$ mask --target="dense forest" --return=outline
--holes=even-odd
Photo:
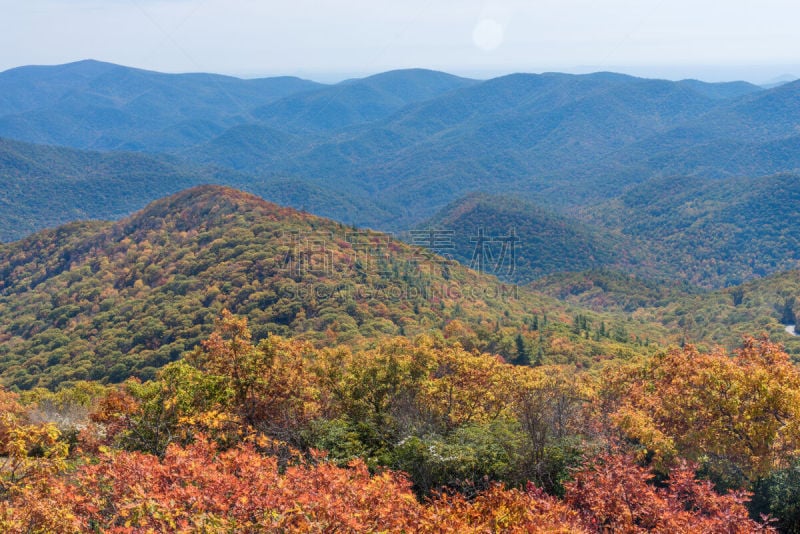
[[[670,336],[660,325],[635,322],[627,314],[574,310],[555,300],[470,270],[450,260],[376,232],[360,230],[263,201],[257,197],[228,188],[204,185],[166,198],[117,223],[76,223],[40,233],[0,248],[0,337],[0,375],[6,383],[25,389],[36,386],[55,387],[59,382],[91,379],[118,382],[130,376],[151,379],[159,367],[176,360],[209,333],[214,317],[226,308],[251,320],[256,340],[275,334],[313,341],[317,346],[334,341],[360,346],[385,336],[440,332],[461,338],[464,345],[510,357],[520,352],[516,338],[524,337],[525,353],[547,360],[590,362],[598,354],[624,352],[646,341],[666,341]],[[579,332],[571,326],[576,315],[586,318]]]
[[[422,244],[440,254],[449,256],[472,268],[523,284],[550,274],[572,271],[579,271],[605,266],[631,265],[635,261],[626,242],[575,220],[545,209],[532,203],[506,196],[475,193],[458,200],[405,236],[408,241]]]
[[[800,448],[800,373],[782,347],[764,338],[741,338],[734,350],[692,345],[670,319],[693,296],[679,286],[661,295],[651,293],[633,313],[627,300],[592,311],[596,301],[572,302],[508,284],[382,234],[357,229],[263,201],[245,192],[205,185],[170,196],[119,222],[75,223],[35,235],[2,248],[3,379],[0,443],[5,462],[0,479],[0,525],[9,532],[156,531],[414,530],[419,531],[666,532],[792,532],[798,521],[796,473]],[[755,287],[724,291],[733,306],[756,307]]]
[[[402,532],[703,533],[800,532],[800,347],[795,328],[800,310],[797,173],[799,81],[764,89],[747,83],[651,80],[615,74],[517,74],[480,81],[422,69],[394,71],[328,85],[290,77],[249,80],[205,74],[164,74],[93,61],[50,67],[24,67],[0,73],[0,486],[0,532]]]
[[[0,522],[6,531],[199,531],[371,530],[557,532],[743,532],[797,531],[797,467],[800,373],[776,344],[750,339],[733,355],[676,348],[651,357],[616,360],[593,372],[581,371],[570,365],[509,365],[501,357],[465,350],[460,343],[434,337],[388,338],[367,351],[332,345],[318,350],[311,343],[272,335],[255,344],[246,321],[224,310],[214,332],[181,360],[165,365],[151,381],[130,380],[114,387],[80,381],[55,393],[38,389],[18,395],[3,391],[2,447],[6,458],[0,481]]]
[[[791,271],[711,292],[703,291],[686,283],[654,282],[640,279],[614,271],[600,270],[575,273],[562,273],[539,280],[530,285],[530,289],[546,294],[573,305],[607,312],[612,310],[623,311],[640,321],[660,323],[671,332],[680,333],[681,344],[691,343],[710,348],[718,344],[731,350],[739,346],[742,337],[749,334],[768,335],[775,343],[781,343],[794,358],[800,357],[800,339],[786,331],[787,326],[796,324],[796,315],[800,310],[800,303],[796,300],[800,292],[800,271]]]

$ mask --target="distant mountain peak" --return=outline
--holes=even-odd
[[[21,66],[10,69],[3,72],[21,71],[37,69],[48,69],[62,72],[67,71],[103,70],[120,66],[115,64],[92,59],[84,59],[76,61],[52,65],[29,65]]]
[[[118,67],[119,65],[112,63],[99,60],[91,58],[84,59],[66,63],[54,65],[52,66],[63,69],[76,68],[99,67]]]
[[[313,217],[290,208],[279,206],[252,194],[231,187],[207,184],[190,188],[153,202],[143,209],[117,224],[120,230],[127,234],[142,229],[150,230],[172,224],[179,230],[215,226],[239,215],[254,218],[265,218],[273,220],[302,219]]]
[[[400,78],[421,78],[423,77],[428,78],[454,80],[471,81],[478,81],[458,76],[446,72],[422,68],[407,68],[405,69],[396,69],[371,75],[364,78],[355,79],[347,81],[386,80],[390,80]]]

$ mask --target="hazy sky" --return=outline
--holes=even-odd
[[[514,71],[539,72],[549,70],[573,72],[612,70],[670,78],[697,77],[710,80],[744,78],[763,83],[785,74],[800,75],[800,4],[795,0],[493,0],[339,0],[0,0],[0,70],[27,64],[53,64],[91,58],[167,72],[207,71],[249,77],[290,73],[323,81],[405,67],[424,67],[483,77]]]

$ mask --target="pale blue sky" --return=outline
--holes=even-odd
[[[482,77],[516,71],[555,71],[578,72],[610,70],[670,78],[697,77],[710,80],[743,78],[762,83],[786,74],[800,75],[800,5],[795,0],[725,1],[699,0],[370,0],[280,0],[0,0],[0,70],[27,64],[54,64],[90,58],[168,72],[207,71],[249,77],[287,73],[326,81],[398,68],[423,67]]]

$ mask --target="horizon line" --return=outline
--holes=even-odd
[[[92,58],[86,58],[62,63],[24,64],[3,69],[0,74],[27,68],[52,68],[92,62],[168,75],[210,75],[234,78],[244,81],[284,77],[294,77],[322,84],[331,85],[351,80],[356,80],[393,72],[420,70],[436,72],[481,81],[486,81],[511,75],[522,74],[538,75],[557,74],[580,76],[599,74],[614,74],[643,79],[673,81],[698,81],[706,83],[733,83],[742,82],[764,87],[780,85],[798,80],[799,76],[787,72],[770,78],[746,76],[712,77],[692,75],[668,75],[665,71],[680,69],[723,70],[731,70],[766,69],[768,65],[721,65],[699,66],[661,65],[615,66],[580,66],[560,68],[533,69],[461,68],[434,68],[427,66],[404,66],[375,71],[351,70],[334,70],[298,69],[292,72],[280,72],[254,69],[236,72],[216,72],[212,70],[162,70]],[[651,71],[650,75],[642,71]]]

